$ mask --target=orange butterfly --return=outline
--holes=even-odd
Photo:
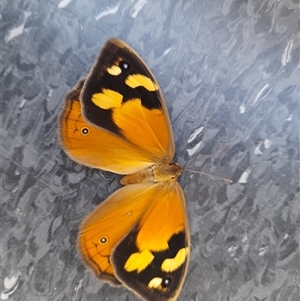
[[[177,179],[183,169],[172,160],[175,150],[173,136],[166,105],[159,86],[150,70],[134,50],[118,39],[110,39],[103,48],[89,75],[78,83],[74,90],[70,91],[65,98],[65,105],[58,119],[58,133],[60,144],[69,157],[81,164],[125,175],[120,182],[125,186],[114,193],[95,209],[82,223],[78,239],[78,249],[85,264],[93,271],[96,276],[113,284],[123,284],[145,300],[176,300],[179,294],[185,278],[189,259],[190,247],[189,233],[184,196]]]

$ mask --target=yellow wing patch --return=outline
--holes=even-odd
[[[122,104],[123,96],[119,93],[115,91],[108,89],[104,89],[103,88],[102,93],[97,93],[93,94],[92,98],[92,102],[97,106],[100,108],[107,110],[107,109],[120,108]]]
[[[148,287],[152,289],[152,288],[157,289],[161,286],[162,282],[162,278],[158,277],[154,277],[148,284]]]
[[[140,74],[136,74],[132,75],[129,75],[125,81],[125,82],[129,87],[134,88],[142,86],[148,90],[149,91],[155,91],[159,88],[157,86],[150,78]]]
[[[111,75],[116,76],[121,74],[122,72],[122,71],[120,67],[116,65],[113,65],[109,68],[107,68],[107,72]]]
[[[139,273],[147,267],[153,260],[154,259],[154,255],[147,249],[145,250],[144,250],[140,253],[136,253],[132,254],[126,262],[125,267],[126,271],[130,272],[135,271],[136,271]]]
[[[183,248],[179,250],[174,258],[169,258],[165,260],[164,261],[161,267],[162,271],[167,272],[169,273],[174,271],[180,267],[186,261],[188,254],[188,250],[187,248]]]

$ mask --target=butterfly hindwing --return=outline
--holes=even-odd
[[[82,79],[73,90],[66,95],[65,100],[65,106],[59,117],[58,137],[66,153],[74,160],[84,165],[95,168],[99,168],[121,174],[130,174],[147,167],[153,164],[156,159],[151,156],[148,152],[134,145],[125,139],[106,130],[96,126],[86,121],[81,112],[81,104],[79,100],[81,91],[84,82]]]
[[[144,184],[128,185],[118,190],[114,193],[95,209],[81,224],[78,240],[78,248],[83,260],[93,271],[98,278],[108,280],[116,284],[121,282],[115,276],[114,269],[111,263],[111,255],[118,242],[125,237],[141,218],[149,206],[149,200],[143,196],[147,194],[151,189],[152,185],[148,183],[142,183]]]

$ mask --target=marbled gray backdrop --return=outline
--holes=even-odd
[[[56,120],[63,103],[63,96],[82,77],[86,75],[105,41],[111,37],[119,37],[135,48],[153,71],[164,92],[172,123],[177,147],[176,160],[186,167],[194,164],[192,169],[232,179],[233,184],[195,173],[185,172],[179,180],[185,192],[190,223],[192,247],[189,271],[179,300],[226,301],[298,301],[300,281],[299,262],[299,92],[299,0],[189,0],[185,1],[137,0],[88,1],[80,0],[1,0],[1,114],[2,128],[1,203],[1,300],[138,300],[135,296],[123,288],[114,288],[94,278],[91,272],[80,262],[76,249],[76,238],[80,221],[119,186],[119,176],[98,170],[93,170],[72,162],[59,147],[56,134],[57,128]]]

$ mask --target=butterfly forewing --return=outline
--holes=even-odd
[[[160,158],[167,155],[172,158],[174,154],[174,143],[168,115],[164,100],[158,84],[153,75],[139,56],[130,47],[120,40],[115,39],[111,39],[104,46],[85,83],[81,96],[84,114],[87,120],[131,142],[144,150],[146,150],[156,158]]]
[[[169,300],[175,300],[179,293],[181,288],[188,264],[189,252],[189,234],[187,222],[184,198],[180,185],[176,182],[162,187],[159,183],[146,193],[142,195],[143,199],[148,199],[148,209],[135,226],[120,242],[115,249],[112,256],[112,262],[117,278],[123,283],[146,300],[164,301]]]

